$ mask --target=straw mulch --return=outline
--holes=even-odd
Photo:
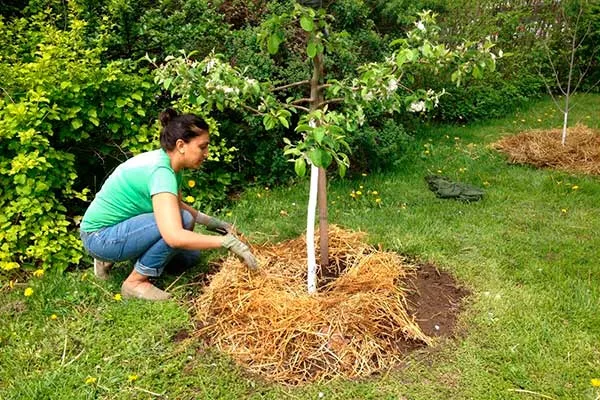
[[[306,287],[306,238],[302,237],[278,244],[253,248],[261,266],[260,272],[250,273],[244,265],[234,257],[227,258],[202,295],[194,302],[199,327],[196,333],[208,344],[226,353],[252,373],[257,373],[269,380],[289,384],[296,384],[342,376],[348,378],[361,377],[399,364],[403,357],[400,350],[407,342],[425,344],[431,340],[422,333],[406,310],[405,290],[397,286],[415,271],[397,254],[379,251],[364,243],[364,234],[346,231],[330,225],[330,257],[333,267],[341,271],[340,276],[319,288],[319,294],[308,295]]]
[[[568,129],[565,146],[561,145],[562,129],[546,130],[536,130],[522,133],[518,135],[506,137],[495,143],[492,146],[508,155],[511,163],[529,164],[538,167],[547,167],[572,172],[584,173],[594,175],[600,175],[600,133],[582,125]]]

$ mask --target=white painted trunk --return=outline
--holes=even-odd
[[[310,186],[307,216],[307,231],[306,235],[307,249],[307,262],[308,266],[307,283],[309,295],[317,292],[316,285],[316,266],[315,243],[314,236],[315,220],[317,197],[319,169],[311,163]]]
[[[567,130],[568,114],[568,110],[564,112],[564,117],[562,135],[562,139],[561,144],[564,146],[566,142],[567,134]]]

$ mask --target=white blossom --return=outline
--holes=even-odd
[[[209,73],[214,67],[216,63],[216,60],[213,58],[207,62],[207,63],[204,69],[205,73]]]
[[[398,87],[398,83],[396,79],[393,78],[388,81],[387,90],[389,92],[395,92]]]
[[[425,101],[421,100],[420,101],[411,103],[409,110],[411,112],[417,113],[418,112],[423,112],[425,109]]]
[[[307,124],[312,128],[316,128],[317,125],[315,120],[314,119],[310,119],[309,123]]]
[[[426,28],[422,21],[417,21],[419,22],[415,23],[417,28],[421,31],[424,32],[426,31]]]

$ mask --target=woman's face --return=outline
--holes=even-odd
[[[190,168],[196,169],[200,167],[200,166],[209,155],[209,144],[210,138],[208,132],[202,130],[202,133],[198,136],[193,137],[188,143],[184,143],[184,154],[184,163],[185,167]]]

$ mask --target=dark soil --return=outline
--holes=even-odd
[[[407,297],[408,303],[408,311],[415,316],[415,321],[426,335],[433,337],[451,337],[455,332],[457,320],[465,299],[470,293],[467,289],[459,285],[455,279],[447,272],[438,270],[433,264],[424,264],[418,266],[415,277],[404,283],[409,290]]]

